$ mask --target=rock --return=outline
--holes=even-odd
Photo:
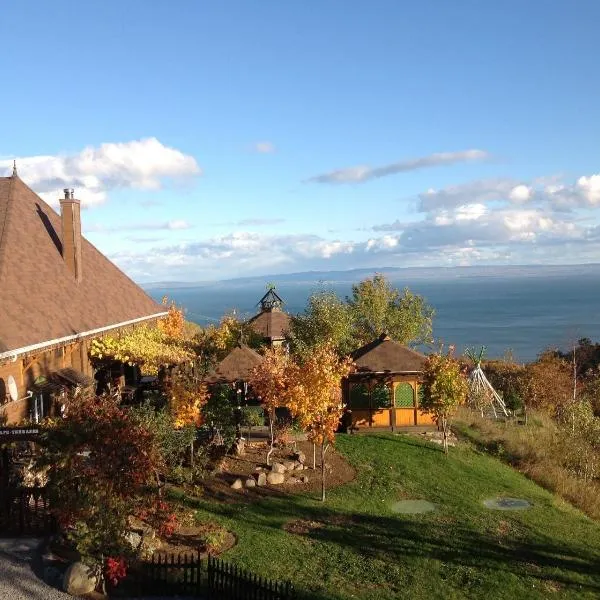
[[[127,541],[133,550],[137,551],[141,544],[143,537],[141,534],[135,531],[129,531],[125,536],[126,541]]]
[[[138,550],[138,557],[143,560],[147,560],[151,558],[156,550],[160,549],[161,543],[159,538],[151,536],[144,536],[141,544]]]
[[[294,457],[299,463],[304,464],[306,461],[306,455],[301,451],[299,451],[295,453]]]
[[[307,475],[303,475],[300,479],[302,483],[304,483],[305,484],[309,482],[309,477]]]
[[[95,590],[97,583],[97,575],[94,569],[81,562],[75,562],[70,565],[64,575],[63,580],[63,590],[69,594],[75,596],[80,596],[91,593]]]
[[[245,483],[245,487],[248,488],[255,487],[256,485],[256,480],[253,478],[248,478]]]
[[[238,478],[232,483],[230,487],[233,489],[241,489],[243,486],[242,480]]]
[[[266,473],[262,472],[261,472],[258,474],[257,483],[258,486],[265,486],[267,483],[267,477]]]
[[[245,440],[240,438],[241,439],[236,440],[233,447],[234,453],[237,456],[243,456],[245,453]]]
[[[283,464],[286,470],[289,471],[294,470],[294,469],[296,465],[295,461],[284,461]]]
[[[286,468],[284,464],[280,463],[273,463],[272,467],[271,468],[272,473],[281,474],[285,473],[286,472]]]
[[[302,471],[306,468],[305,465],[298,463],[297,463],[294,470],[297,471]]]
[[[283,473],[276,472],[272,472],[268,474],[267,478],[267,482],[272,485],[276,485],[283,484],[285,481],[285,477]]]

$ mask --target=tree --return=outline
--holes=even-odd
[[[352,295],[347,300],[352,316],[353,334],[355,341],[362,345],[370,342],[383,333],[386,333],[402,344],[431,342],[432,322],[434,312],[422,296],[414,294],[406,287],[402,292],[392,286],[383,274],[375,274],[372,278],[368,278],[352,286]]]
[[[423,374],[423,388],[424,394],[420,404],[421,410],[434,416],[442,428],[444,453],[448,455],[448,437],[449,421],[456,411],[458,406],[465,403],[468,393],[468,383],[464,373],[458,362],[451,353],[445,355],[436,353],[428,356]]]
[[[327,450],[335,440],[335,433],[338,427],[343,410],[341,391],[342,379],[349,374],[352,364],[349,358],[339,359],[333,344],[328,343],[316,347],[299,362],[288,362],[285,379],[287,387],[285,397],[286,405],[302,429],[307,432],[309,440],[321,447],[321,483],[322,501],[325,501],[325,461]]]
[[[249,379],[248,383],[259,398],[262,406],[268,416],[270,429],[270,445],[266,459],[268,466],[275,442],[274,435],[275,409],[287,405],[287,396],[289,389],[288,377],[290,370],[290,360],[285,350],[281,347],[268,348],[264,355],[264,360],[255,367]]]
[[[185,318],[184,317],[183,309],[178,308],[173,301],[169,304],[167,296],[164,296],[162,300],[163,306],[168,307],[168,314],[158,321],[158,326],[167,338],[171,338],[177,340],[181,340],[184,335]]]
[[[319,291],[312,294],[308,299],[307,306],[304,313],[291,318],[290,327],[288,338],[292,351],[299,354],[306,354],[314,347],[328,342],[332,343],[340,355],[347,355],[356,347],[352,335],[352,316],[348,305],[334,291]]]

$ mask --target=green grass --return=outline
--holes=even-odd
[[[302,597],[319,599],[358,598],[489,598],[522,599],[549,598],[600,598],[600,525],[502,463],[466,444],[452,449],[447,459],[438,448],[409,436],[383,435],[338,436],[337,447],[359,471],[354,482],[330,491],[325,506],[310,496],[271,497],[257,502],[233,504],[187,499],[187,503],[198,509],[198,519],[218,521],[238,535],[238,544],[223,557],[260,574],[279,579],[291,579]],[[482,499],[494,496],[524,497],[534,504],[530,510],[519,512],[490,511],[482,506]],[[437,512],[418,515],[395,515],[390,508],[392,503],[402,498],[423,498],[438,504]],[[281,527],[293,518],[325,521],[326,526],[301,536],[285,532]]]

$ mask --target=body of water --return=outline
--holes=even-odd
[[[461,274],[453,277],[448,270],[437,277],[419,277],[413,274],[399,278],[396,273],[386,275],[396,287],[408,286],[413,292],[423,295],[435,310],[434,338],[447,344],[455,344],[461,353],[466,347],[486,345],[488,357],[501,357],[509,350],[518,361],[531,361],[542,349],[550,347],[567,348],[582,336],[600,341],[600,268],[559,268],[549,272],[532,270],[526,272],[478,275]],[[308,296],[317,289],[334,289],[341,297],[350,293],[352,281],[331,279],[325,282],[311,281],[305,277],[298,281],[271,277],[263,279],[234,280],[186,287],[179,284],[171,288],[165,284],[147,290],[157,300],[166,295],[185,307],[188,319],[203,325],[217,321],[225,313],[235,308],[242,318],[257,313],[257,303],[264,293],[266,281],[276,283],[278,292],[286,302],[285,309],[292,314],[304,310]]]

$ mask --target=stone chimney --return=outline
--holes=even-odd
[[[77,282],[81,282],[82,278],[81,224],[80,217],[80,201],[74,198],[74,191],[68,188],[64,190],[64,198],[60,200],[62,224],[62,252],[65,263]]]

